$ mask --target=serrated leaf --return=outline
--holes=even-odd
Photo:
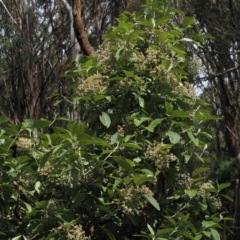
[[[216,225],[216,223],[212,221],[203,221],[202,224],[203,228],[207,229],[208,228],[212,227],[212,226]]]
[[[207,231],[202,231],[204,235],[208,237],[209,239],[211,236],[211,232]]]
[[[100,138],[94,137],[89,136],[91,135],[85,134],[80,134],[77,138],[77,139],[79,142],[80,143],[84,145],[94,144],[104,146],[111,148],[111,145],[106,141]]]
[[[183,231],[183,233],[182,234],[189,239],[194,240],[196,239],[187,231]]]
[[[120,55],[124,48],[124,46],[121,46],[117,51],[115,55],[116,60],[118,61],[120,59]]]
[[[166,42],[166,41],[168,38],[168,33],[166,32],[161,32],[159,35],[159,39],[160,43],[162,43]]]
[[[194,144],[194,145],[198,147],[199,145],[199,139],[194,137],[192,132],[191,131],[187,131],[187,134],[190,139],[191,139]]]
[[[167,59],[161,61],[163,62],[161,63],[162,65],[166,70],[168,72],[173,68],[173,64],[171,60],[165,60]]]
[[[207,172],[206,171],[210,169],[208,168],[200,167],[200,168],[195,169],[192,174],[192,176],[193,178],[199,174],[203,172]]]
[[[134,119],[134,124],[137,126],[141,125],[143,122],[151,120],[152,119],[147,117],[143,117],[139,119]]]
[[[10,240],[17,240],[21,239],[22,236],[21,235],[16,237],[15,237]]]
[[[195,23],[195,21],[193,17],[185,17],[183,21],[183,26],[184,28],[188,28],[189,27]]]
[[[214,230],[216,229],[210,228],[211,234],[214,240],[220,240],[221,239],[219,234],[218,231]]]
[[[113,156],[113,158],[117,163],[120,167],[127,171],[127,172],[132,173],[134,172],[133,166],[135,165],[134,162],[131,161],[127,159],[122,158],[117,156]]]
[[[0,124],[6,122],[8,122],[10,119],[8,117],[4,116],[0,116]]]
[[[140,174],[134,174],[133,179],[134,183],[138,186],[142,184],[143,183],[148,182],[152,182],[154,179],[154,177],[148,175]]]
[[[29,213],[30,211],[31,213],[32,209],[31,205],[26,202],[23,202],[26,207]]]
[[[180,135],[178,133],[170,131],[169,131],[165,134],[170,137],[169,138],[169,139],[172,144],[177,144],[180,140]]]
[[[167,114],[171,114],[171,113],[173,109],[173,105],[171,103],[167,102],[165,102],[165,106],[166,112]]]
[[[118,134],[119,136],[118,132],[114,134],[113,134],[110,139],[110,144],[112,145],[116,143],[118,139]]]
[[[179,41],[189,42],[193,42],[193,40],[189,38],[183,38]]]
[[[171,233],[176,229],[172,228],[164,228],[166,229],[162,229],[158,231],[157,230],[156,237],[167,234],[167,233]]]
[[[168,216],[164,216],[167,220],[175,226],[176,226],[176,221],[172,218]]]
[[[143,150],[140,146],[134,143],[123,143],[122,146],[129,148],[141,150]]]
[[[218,188],[219,191],[223,189],[227,188],[232,184],[230,183],[223,183],[219,185]]]
[[[41,201],[36,203],[36,208],[43,209],[45,209],[49,203],[48,201]]]
[[[173,118],[177,117],[184,118],[190,117],[189,114],[181,110],[173,110],[171,114],[172,119]]]
[[[103,229],[107,235],[110,240],[116,240],[116,238],[114,236],[111,231],[105,228],[103,228]]]
[[[148,223],[147,225],[148,229],[151,234],[154,235],[154,231],[150,225]]]
[[[40,193],[39,187],[40,189],[41,185],[40,181],[37,181],[35,184],[35,189],[37,193]]]
[[[233,198],[228,195],[224,194],[222,194],[218,195],[232,202],[234,202]]]
[[[106,112],[102,112],[102,114],[99,118],[102,124],[107,128],[109,128],[109,127],[111,124],[111,120],[109,116]]]
[[[154,197],[144,194],[143,196],[144,196],[153,207],[160,211],[160,207],[159,204]]]
[[[52,122],[46,119],[42,118],[38,120],[33,123],[33,128],[43,128],[48,127],[51,123]]]
[[[106,95],[97,95],[93,96],[94,103],[95,102],[97,102],[103,99],[106,99]]]
[[[138,95],[138,100],[140,107],[144,108],[145,104],[145,102],[143,98],[139,96]]]
[[[127,135],[126,137],[125,135],[124,141],[125,143],[129,141],[129,140],[135,136],[136,135]]]
[[[187,194],[190,198],[191,200],[195,195],[196,197],[197,191],[198,190],[190,190],[186,189],[184,190],[185,194]]]
[[[151,122],[148,127],[144,128],[147,130],[151,132],[154,132],[155,127],[156,127],[166,118],[158,118],[160,119],[156,119]]]

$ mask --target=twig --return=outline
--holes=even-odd
[[[8,10],[6,6],[3,2],[2,0],[0,0],[0,1],[3,5],[8,14],[12,20],[14,24],[18,24],[17,23],[12,16]]]
[[[197,80],[211,79],[216,77],[221,76],[229,72],[236,70],[240,68],[240,66],[235,66],[237,67],[233,67],[226,70],[222,72],[214,74],[210,74],[209,76],[201,77],[202,78],[198,77]]]
[[[110,152],[104,160],[105,161],[106,160],[118,149],[119,145],[119,144],[112,150],[114,151]]]

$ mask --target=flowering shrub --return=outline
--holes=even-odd
[[[194,24],[191,18],[184,18],[182,28],[172,21],[179,10],[168,9],[164,2],[159,5],[149,0],[143,15],[124,13],[118,20],[119,25],[109,31],[96,57],[87,58],[81,64],[81,69],[69,71],[66,76],[77,76],[83,78],[77,88],[76,93],[84,124],[67,120],[63,128],[43,118],[35,122],[27,120],[18,125],[9,124],[7,128],[1,131],[0,151],[1,163],[1,203],[3,215],[1,221],[1,234],[9,239],[123,239],[220,239],[219,229],[222,221],[227,220],[220,212],[221,206],[221,190],[229,185],[224,184],[215,188],[212,183],[203,181],[207,170],[204,156],[209,135],[202,130],[201,122],[208,119],[216,119],[206,108],[206,104],[196,98],[194,91],[188,81],[188,66],[186,44],[195,41],[186,37],[185,30]],[[35,129],[42,129],[35,138],[31,136]],[[14,155],[12,149],[16,145],[18,154]],[[9,121],[2,117],[2,122]]]

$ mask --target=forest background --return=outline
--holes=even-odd
[[[158,1],[102,0],[46,0],[0,1],[1,32],[0,41],[0,93],[1,112],[0,149],[0,239],[187,239],[239,239],[240,217],[238,213],[239,205],[239,125],[239,57],[240,3],[232,0],[187,0]],[[203,90],[197,98],[193,87]]]

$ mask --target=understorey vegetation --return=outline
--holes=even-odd
[[[93,239],[125,240],[130,239],[171,240],[182,239],[203,240],[207,239],[220,240],[223,233],[227,235],[232,234],[227,223],[232,221],[224,207],[233,201],[226,191],[231,183],[210,180],[209,175],[211,153],[208,148],[212,138],[210,130],[205,127],[206,121],[216,121],[220,118],[211,114],[209,104],[197,97],[190,81],[197,72],[194,57],[189,50],[193,46],[200,47],[209,36],[200,31],[192,17],[184,17],[180,10],[168,7],[167,1],[159,1],[148,0],[143,6],[145,10],[140,13],[123,12],[117,19],[117,25],[107,32],[101,45],[93,56],[82,57],[76,67],[66,71],[62,77],[69,82],[68,90],[73,94],[60,100],[72,103],[79,113],[79,118],[74,120],[56,113],[52,119],[40,118],[36,120],[26,119],[19,123],[13,123],[8,117],[0,116],[0,235],[1,239],[21,240],[40,239],[44,240]],[[178,25],[175,19],[181,17],[182,21]]]

